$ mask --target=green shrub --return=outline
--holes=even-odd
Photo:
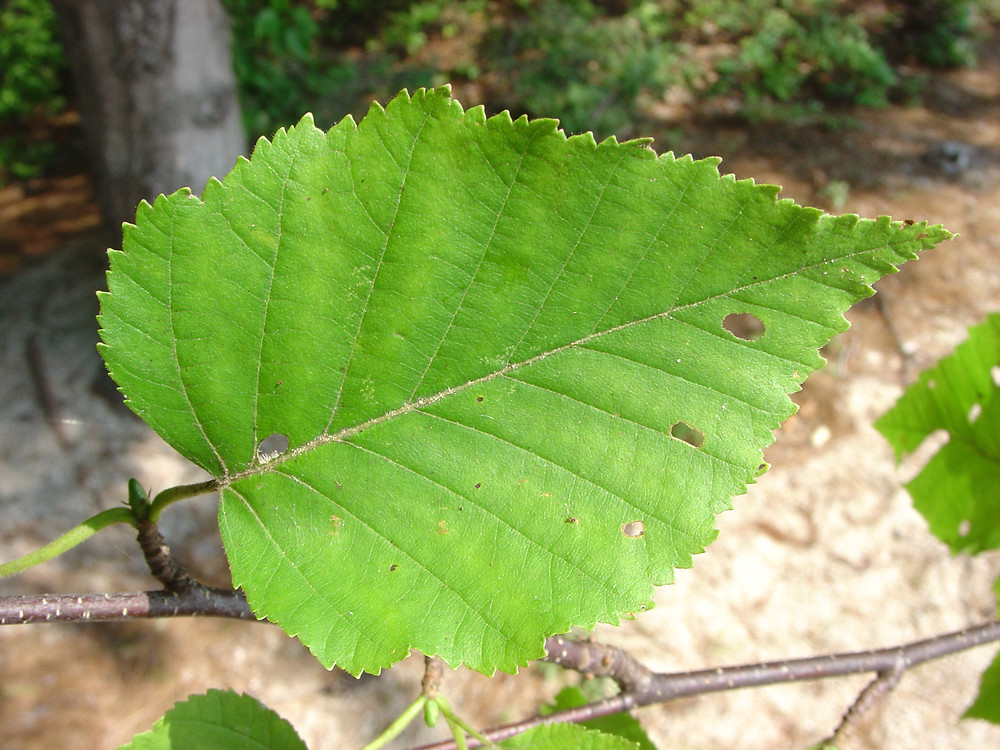
[[[60,41],[54,12],[48,0],[9,0],[0,5],[0,185],[11,177],[26,179],[39,173],[55,151],[55,144],[32,141],[29,125],[31,118],[53,114],[65,108],[66,73],[67,68]]]
[[[346,112],[362,115],[372,98],[389,99],[396,91],[476,78],[489,108],[558,116],[568,131],[594,130],[598,135],[629,135],[651,106],[677,91],[693,102],[706,99],[725,102],[727,109],[751,118],[781,118],[824,111],[832,105],[879,106],[915,85],[896,71],[902,63],[949,66],[972,63],[976,36],[1000,18],[999,0],[918,0],[912,3],[849,3],[838,0],[707,0],[696,3],[662,0],[386,0],[222,0],[233,22],[233,56],[247,132],[254,137],[292,123],[308,108],[325,127]],[[65,109],[67,72],[53,12],[48,0],[0,0],[0,174],[28,176],[37,172],[50,149],[26,146],[26,118]],[[438,55],[430,41],[460,37],[466,46],[462,55]]]
[[[9,121],[40,113],[48,115],[65,107],[65,80],[66,66],[53,9],[47,0],[9,0],[0,5],[0,121]]]
[[[481,52],[484,70],[491,66],[498,75],[494,104],[532,113],[544,112],[558,116],[569,131],[592,129],[599,134],[630,132],[631,124],[672,89],[686,91],[688,99],[724,102],[726,109],[752,119],[771,119],[823,113],[831,107],[859,105],[877,107],[912,91],[913,82],[898,72],[897,65],[918,62],[935,66],[971,63],[974,36],[990,19],[983,0],[930,0],[909,4],[848,3],[837,0],[707,0],[695,4],[661,0],[622,0],[613,3],[594,0],[513,0],[503,5],[507,12],[498,14]]]
[[[277,128],[295,123],[305,109],[312,110],[318,123],[329,126],[346,111],[362,114],[372,97],[387,98],[403,87],[417,88],[438,83],[430,70],[400,64],[396,48],[416,47],[416,36],[426,24],[435,21],[447,3],[404,1],[381,3],[374,11],[370,3],[353,0],[318,0],[314,3],[291,0],[223,0],[233,22],[233,62],[240,87],[244,124],[251,137],[273,133]],[[370,52],[359,54],[367,46]]]
[[[837,14],[838,4],[829,0],[805,3],[777,2],[763,14],[759,28],[740,37],[737,54],[719,60],[715,68],[720,78],[707,93],[711,95],[732,95],[735,91],[743,94],[743,113],[754,116],[782,111],[793,113],[821,111],[830,104],[852,104],[872,107],[887,105],[890,92],[900,80],[882,51],[876,46],[858,16]]]
[[[909,3],[903,3],[891,20],[884,42],[902,60],[908,57],[915,61],[932,67],[947,68],[973,64],[975,60],[973,41],[981,22],[978,16],[987,11],[989,3],[975,0],[917,0]]]
[[[624,14],[616,17],[602,11],[589,0],[569,2],[544,1],[528,5],[522,15],[494,28],[484,44],[485,55],[503,77],[498,104],[533,114],[546,112],[557,117],[569,132],[592,130],[600,136],[627,132],[649,102],[681,78],[682,47],[667,37],[672,21],[656,3],[636,3]]]

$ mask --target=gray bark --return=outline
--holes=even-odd
[[[134,220],[137,203],[186,186],[200,194],[210,176],[224,176],[232,167],[238,155],[246,152],[231,58],[229,20],[218,0],[53,0],[74,79],[99,202],[106,218],[114,224]]]

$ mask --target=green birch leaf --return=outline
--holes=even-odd
[[[998,654],[982,674],[978,693],[976,699],[962,717],[982,719],[1000,725],[1000,654]],[[1000,580],[993,586],[1000,596]]]
[[[500,743],[501,748],[519,748],[525,750],[639,750],[639,745],[621,737],[592,730],[573,724],[556,724],[537,727]]]
[[[126,226],[123,250],[110,252],[109,293],[102,297],[102,354],[131,407],[182,454],[219,478],[221,531],[236,586],[242,586],[254,611],[304,641],[324,665],[373,673],[416,650],[485,672],[510,671],[543,654],[544,637],[651,607],[652,590],[715,538],[714,517],[761,472],[762,450],[794,407],[787,395],[824,362],[817,350],[848,325],[842,313],[895,266],[950,235],[939,227],[829,216],[775,197],[779,188],[718,176],[717,161],[657,156],[644,141],[595,143],[590,133],[567,139],[554,122],[465,111],[441,89],[401,95],[356,123],[349,117],[324,134],[308,118],[257,149],[198,199],[184,191],[139,206],[135,226]],[[262,442],[278,434],[289,446],[276,458]],[[749,335],[735,325],[745,319],[763,324],[763,335]]]
[[[977,552],[1000,547],[1000,381],[1000,314],[991,314],[982,324],[970,328],[968,339],[957,347],[954,353],[920,375],[918,380],[909,387],[894,407],[876,422],[875,426],[893,445],[898,460],[912,452],[933,432],[944,429],[949,439],[906,487],[917,509],[927,520],[931,531],[955,552]]]
[[[150,730],[134,737],[131,743],[121,746],[120,750],[244,750],[249,747],[264,750],[306,750],[306,746],[289,723],[251,696],[213,689],[202,695],[191,695],[185,700],[177,703],[158,720]]]
[[[577,723],[581,727],[620,737],[634,743],[637,750],[656,750],[645,730],[636,718],[628,711]],[[584,706],[592,701],[579,686],[566,686],[558,693],[551,703],[542,706],[540,712],[543,716],[560,711]]]

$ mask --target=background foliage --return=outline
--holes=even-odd
[[[389,100],[399,89],[457,83],[463,100],[485,102],[490,113],[507,108],[516,113],[558,117],[569,132],[594,131],[597,136],[635,134],[663,108],[680,106],[696,111],[753,119],[819,118],[844,105],[879,106],[918,95],[921,66],[954,66],[974,63],[976,45],[988,36],[1000,14],[998,0],[926,0],[886,3],[833,0],[708,0],[696,3],[673,0],[389,0],[375,4],[354,0],[222,0],[233,20],[233,60],[241,86],[246,128],[253,139],[295,122],[304,110],[313,112],[320,127],[329,127],[347,111],[361,117],[372,100]],[[66,108],[66,69],[49,0],[8,0],[0,4],[0,135],[0,177],[29,177],[42,169],[52,150],[24,148],[32,118]]]
[[[8,0],[0,5],[0,186],[10,177],[25,178],[33,176],[54,153],[54,144],[32,139],[30,130],[38,119],[58,112],[66,107],[66,67],[53,10],[48,0]]]

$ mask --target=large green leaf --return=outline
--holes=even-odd
[[[359,125],[348,117],[324,135],[309,118],[258,147],[221,182],[212,181],[200,200],[184,191],[141,205],[120,252],[112,252],[108,294],[102,297],[102,354],[132,407],[181,453],[220,479],[220,524],[235,583],[244,589],[253,608],[305,642],[324,664],[375,672],[415,649],[486,672],[511,669],[543,654],[543,637],[650,607],[653,585],[666,583],[716,536],[713,517],[758,474],[773,431],[795,409],[787,396],[823,361],[816,350],[847,325],[842,313],[899,263],[950,235],[938,227],[829,216],[775,197],[779,188],[718,176],[717,161],[657,156],[644,141],[595,143],[589,134],[567,139],[554,122],[465,111],[443,89],[398,96],[385,110],[375,105]],[[726,329],[741,313],[765,324],[764,335],[740,337]],[[287,437],[290,447],[276,459],[258,455],[259,443],[275,433]]]
[[[927,520],[931,531],[950,546],[953,552],[977,552],[1000,547],[1000,314],[991,314],[982,324],[970,328],[968,339],[956,348],[954,353],[923,373],[907,390],[894,407],[876,422],[876,427],[893,445],[898,459],[913,451],[930,435],[939,429],[947,432],[948,440],[906,486],[917,508]]]
[[[152,729],[134,737],[132,743],[122,746],[120,750],[244,750],[251,748],[262,750],[306,750],[306,746],[289,723],[251,696],[237,694],[233,691],[209,690],[206,694],[189,696],[186,700],[177,703],[156,722]]]

